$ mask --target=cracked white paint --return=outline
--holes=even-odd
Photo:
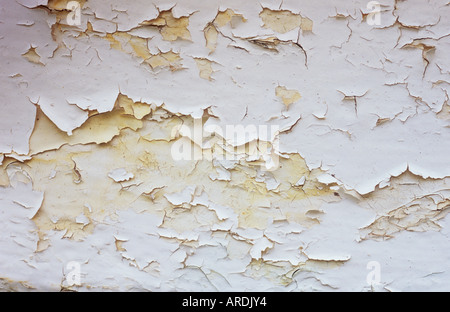
[[[2,59],[0,82],[3,97],[0,106],[0,290],[93,290],[212,291],[387,290],[449,290],[449,270],[450,146],[449,66],[450,34],[450,4],[443,0],[380,0],[376,18],[368,1],[206,1],[120,1],[80,0],[80,25],[70,22],[67,0],[17,0],[0,3],[0,48]],[[70,284],[67,263],[80,264],[80,284]],[[380,265],[380,280],[368,285],[368,267],[374,261]],[[189,147],[194,160],[173,157],[178,147]],[[226,132],[229,125],[248,131],[237,137]],[[280,129],[267,135],[261,126]]]
[[[125,168],[119,168],[111,171],[108,175],[111,178],[116,182],[122,182],[127,181],[133,178],[135,176],[131,173],[127,172]]]

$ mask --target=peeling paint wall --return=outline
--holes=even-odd
[[[0,3],[1,91],[0,120],[0,290],[28,290],[275,291],[409,291],[450,290],[450,220],[447,214],[450,210],[450,81],[450,2],[441,0],[321,1],[187,1],[13,0]]]

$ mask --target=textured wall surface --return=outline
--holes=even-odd
[[[0,262],[0,289],[8,291],[112,290],[193,291],[407,291],[450,290],[450,123],[450,2],[446,0],[315,1],[297,0],[266,1],[116,0],[3,0],[0,4]]]

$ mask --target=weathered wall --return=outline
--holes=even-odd
[[[317,1],[195,1],[7,0],[0,3],[1,94],[0,109],[0,290],[108,290],[199,291],[258,290],[297,291],[306,290],[373,291],[450,290],[449,212],[450,204],[450,113],[449,98],[450,4],[447,0]]]

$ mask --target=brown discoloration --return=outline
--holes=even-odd
[[[189,16],[184,16],[177,18],[174,17],[171,9],[166,11],[161,11],[158,17],[154,19],[142,22],[141,24],[145,26],[151,26],[158,27],[162,36],[164,40],[170,41],[174,41],[178,39],[191,40],[191,35],[188,29],[189,23]]]

